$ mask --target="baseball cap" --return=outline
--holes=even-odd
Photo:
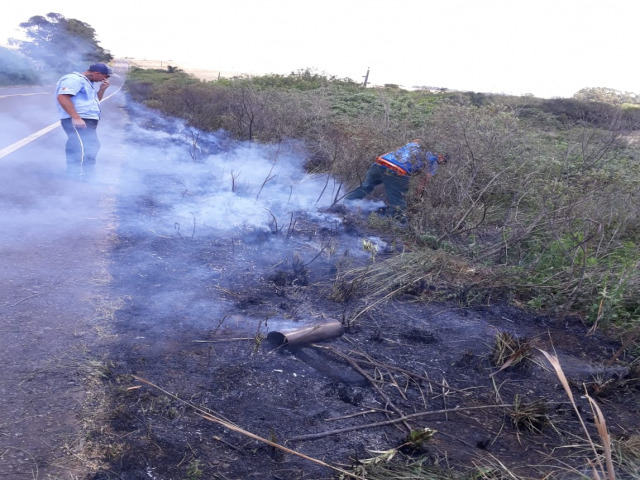
[[[110,67],[103,63],[95,63],[97,64],[90,65],[88,69],[88,71],[100,73],[108,75],[112,75],[113,71]]]

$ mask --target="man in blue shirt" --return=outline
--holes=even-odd
[[[56,86],[56,95],[61,124],[68,138],[65,149],[67,166],[67,173],[74,175],[92,175],[95,169],[96,158],[100,145],[97,134],[97,127],[100,116],[100,103],[109,84],[109,77],[113,74],[112,69],[103,63],[97,63],[92,65],[83,73],[74,72],[61,77]],[[99,88],[95,88],[94,83],[100,83]]]
[[[406,195],[409,189],[410,177],[426,170],[422,186],[436,173],[438,166],[448,161],[448,154],[443,155],[430,152],[425,149],[422,140],[416,139],[394,151],[377,157],[374,163],[369,169],[361,186],[352,191],[345,196],[346,200],[361,199],[372,192],[377,185],[383,184],[389,205],[387,212],[393,217],[402,217],[406,209]]]

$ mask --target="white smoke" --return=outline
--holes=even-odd
[[[224,132],[206,134],[197,132],[174,120],[155,119],[153,125],[131,127],[130,136],[137,141],[130,149],[131,160],[127,168],[135,173],[127,179],[128,187],[137,194],[146,189],[156,197],[163,199],[162,221],[166,230],[174,229],[176,223],[186,228],[195,222],[197,227],[225,232],[240,228],[249,228],[265,231],[272,231],[290,220],[292,213],[300,211],[315,215],[332,204],[339,185],[336,180],[325,175],[310,174],[305,171],[305,151],[299,142],[292,141],[271,145],[229,140]],[[158,180],[160,189],[143,180],[151,176]]]

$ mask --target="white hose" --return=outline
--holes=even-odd
[[[84,174],[83,170],[84,156],[84,146],[81,135],[80,135],[78,131],[72,120],[72,124],[76,133],[79,142],[81,147],[81,154],[80,171],[80,175]]]

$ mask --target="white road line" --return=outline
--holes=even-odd
[[[55,122],[41,130],[10,145],[0,150],[0,159],[4,157],[35,140],[45,134],[59,126],[60,124],[59,122]]]
[[[42,95],[46,95],[50,93],[48,92],[37,92],[33,93],[26,93],[16,94],[4,95],[0,95],[0,99],[4,98],[20,96]]]

